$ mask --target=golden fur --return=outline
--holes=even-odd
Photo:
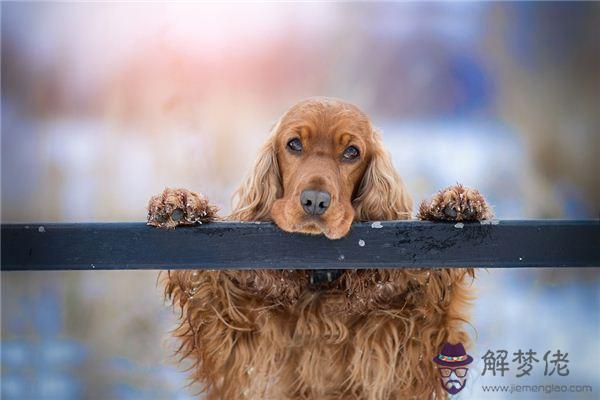
[[[325,290],[315,290],[309,283],[309,270],[186,270],[170,271],[162,276],[166,297],[181,310],[180,323],[175,332],[181,343],[178,353],[182,359],[192,359],[191,380],[201,383],[207,399],[337,399],[368,400],[445,398],[433,359],[445,342],[468,344],[469,338],[464,329],[471,297],[469,287],[474,270],[466,269],[377,269],[347,270]],[[411,200],[380,139],[366,115],[352,105],[332,99],[310,99],[291,108],[276,124],[253,169],[236,193],[237,201],[229,220],[273,221],[284,230],[326,235],[334,239],[345,235],[353,220],[395,220],[411,218]],[[466,193],[460,185],[443,190],[430,204],[421,205],[421,218],[439,219],[440,210],[456,211],[463,220],[490,217],[489,208],[477,191]],[[158,226],[175,226],[178,221],[193,222],[189,208],[188,196],[199,202],[192,192],[168,190],[152,199],[149,206],[149,223]],[[325,188],[332,193],[332,212],[327,211],[318,221],[303,214],[296,198],[302,189],[316,186]],[[337,153],[351,142],[360,148],[361,158],[351,164],[340,162]],[[284,145],[292,134],[302,138],[307,150],[299,157],[287,153]],[[184,216],[169,217],[177,207],[184,208]]]

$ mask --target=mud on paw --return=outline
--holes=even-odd
[[[175,189],[167,188],[160,194],[153,196],[148,203],[148,209],[147,224],[153,226],[167,228],[173,228],[179,225],[193,225],[197,223],[202,223],[209,222],[216,219],[218,208],[209,204],[208,200],[203,196],[185,189]]]
[[[430,202],[424,201],[421,203],[417,217],[422,220],[445,221],[478,221],[490,219],[494,216],[490,207],[483,196],[476,190],[458,184],[443,189],[433,196]]]

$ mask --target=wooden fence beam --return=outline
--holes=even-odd
[[[596,267],[600,266],[600,221],[535,220],[519,221],[510,220],[459,224],[410,221],[355,223],[347,236],[339,240],[329,240],[324,237],[285,233],[270,223],[217,222],[198,226],[164,230],[149,227],[142,223],[118,223],[2,224],[1,229],[1,271],[46,270],[155,269],[204,268],[208,269],[235,268],[281,268],[288,269],[446,267]]]

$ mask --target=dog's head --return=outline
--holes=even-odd
[[[367,115],[355,106],[336,99],[318,98],[303,101],[290,108],[276,123],[269,138],[261,151],[253,169],[236,193],[237,201],[230,219],[246,221],[274,221],[283,231],[313,234],[322,234],[331,239],[337,239],[346,236],[354,220],[393,220],[410,218],[412,201],[394,168],[388,153],[384,148],[379,134],[373,127]],[[404,276],[400,273],[347,270],[319,270],[273,271],[261,270],[235,274],[243,286],[264,296],[277,298],[281,303],[294,302],[307,292],[326,291],[333,296],[352,293],[367,303],[379,304],[402,288],[389,282],[398,281],[404,289]]]
[[[305,100],[293,106],[276,123],[268,140],[262,149],[253,170],[237,192],[237,203],[230,218],[240,220],[266,221],[272,220],[284,231],[324,235],[331,239],[339,239],[347,234],[353,220],[392,220],[409,218],[411,213],[411,200],[392,164],[389,156],[383,147],[378,133],[373,128],[367,115],[353,105],[336,99],[320,98]]]

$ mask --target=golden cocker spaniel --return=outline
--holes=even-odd
[[[180,341],[179,355],[193,361],[192,379],[202,384],[207,399],[338,399],[369,400],[445,398],[433,359],[444,342],[470,342],[463,326],[467,319],[470,298],[468,277],[474,277],[473,269],[403,269],[298,270],[176,270],[164,275],[165,295],[182,311],[179,325],[175,332]],[[347,234],[353,221],[407,220],[412,216],[412,200],[368,116],[355,106],[336,99],[319,98],[302,101],[291,108],[276,123],[251,172],[237,191],[234,209],[228,220],[255,221],[272,221],[284,231],[321,235],[337,240]],[[167,189],[149,201],[148,224],[161,227],[173,227],[216,219],[216,210],[204,197],[184,189]],[[489,219],[492,213],[483,197],[475,190],[456,185],[442,190],[430,202],[421,203],[419,218],[452,221]]]

